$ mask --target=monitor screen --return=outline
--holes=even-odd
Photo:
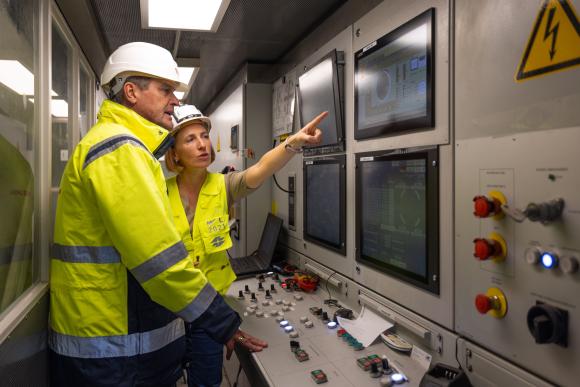
[[[429,148],[406,152],[357,154],[357,243],[357,259],[390,274],[426,289],[438,293],[438,218],[437,148]]]
[[[361,139],[408,130],[433,127],[434,123],[432,102],[433,98],[433,50],[431,45],[434,9],[430,9],[402,26],[368,45],[355,54],[355,139]]]
[[[345,218],[346,190],[345,155],[340,155],[308,160],[304,160],[304,239],[320,245],[345,255],[346,251],[345,236],[346,231]]]
[[[301,126],[305,125],[323,111],[328,111],[328,116],[318,125],[322,132],[322,142],[318,145],[305,150],[305,155],[313,155],[344,151],[344,136],[341,94],[340,72],[342,72],[343,66],[337,63],[339,52],[333,51],[299,77],[298,85]]]

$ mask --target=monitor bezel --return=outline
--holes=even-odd
[[[306,159],[303,160],[303,196],[304,200],[303,211],[303,236],[304,240],[311,242],[340,254],[346,257],[346,155],[337,155]],[[307,232],[308,227],[307,218],[308,207],[307,182],[307,167],[322,164],[339,164],[340,216],[340,242],[338,245],[312,235]]]
[[[429,129],[434,127],[435,123],[435,108],[434,104],[435,80],[435,76],[434,49],[433,42],[435,34],[435,9],[431,8],[356,52],[354,56],[354,138],[358,140],[390,135],[396,135],[402,132]],[[427,25],[426,59],[427,63],[426,85],[427,89],[426,96],[426,113],[424,116],[386,123],[384,122],[368,128],[363,129],[359,129],[359,103],[359,84],[358,79],[359,63],[360,59],[364,58],[385,47],[400,37],[421,25]]]
[[[425,147],[423,148],[403,149],[392,151],[379,151],[360,153],[355,154],[356,172],[356,257],[357,262],[370,266],[386,274],[435,294],[440,294],[439,263],[439,196],[438,147]],[[362,163],[382,161],[412,160],[415,159],[426,159],[426,219],[427,235],[425,240],[427,256],[427,271],[425,277],[378,260],[362,254],[362,193]]]
[[[310,156],[315,156],[327,153],[337,153],[345,150],[345,132],[343,99],[343,84],[344,82],[339,73],[340,71],[344,71],[344,63],[339,65],[339,54],[338,50],[334,49],[314,63],[309,66],[305,66],[305,70],[297,77],[297,93],[299,116],[301,127],[307,124],[303,116],[303,104],[300,86],[300,78],[314,67],[330,58],[332,63],[332,82],[335,114],[336,120],[335,124],[337,137],[337,141],[334,143],[316,146],[308,146],[304,147],[305,155]]]

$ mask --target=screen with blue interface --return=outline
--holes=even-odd
[[[435,175],[429,170],[433,168],[427,152],[421,152],[414,154],[404,154],[360,157],[357,161],[357,190],[358,232],[358,258],[394,275],[429,288],[434,267],[434,260],[438,255],[436,244],[437,239],[436,198],[436,186],[433,181]]]
[[[432,126],[431,97],[432,80],[430,36],[431,30],[429,19],[423,17],[418,24],[415,20],[409,27],[403,25],[403,30],[398,30],[374,42],[355,54],[355,93],[356,125],[355,132],[356,138],[365,138],[397,131]]]

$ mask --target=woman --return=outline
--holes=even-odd
[[[233,245],[229,235],[228,216],[228,209],[232,203],[248,195],[288,162],[295,153],[299,153],[303,144],[319,144],[322,133],[316,126],[328,113],[322,113],[284,143],[266,153],[256,164],[244,171],[221,174],[208,172],[207,167],[216,159],[209,136],[211,121],[192,105],[186,105],[175,108],[174,114],[177,123],[172,133],[175,139],[173,147],[166,153],[165,158],[168,169],[178,175],[167,180],[168,193],[176,224],[187,249],[194,260],[194,264],[203,272],[210,283],[220,294],[224,295],[236,277],[229,264],[226,251]],[[223,357],[223,347],[201,330],[189,325],[187,329],[188,386],[218,386],[221,382],[221,372]],[[268,344],[240,330],[234,336],[235,341],[252,351],[261,351]],[[227,344],[227,358],[231,357],[234,341]]]

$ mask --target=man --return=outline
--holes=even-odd
[[[201,272],[195,268],[173,224],[162,170],[157,160],[171,144],[167,129],[172,127],[171,113],[178,102],[173,91],[187,87],[180,83],[177,65],[168,51],[152,44],[136,42],[119,47],[109,58],[101,75],[101,83],[111,99],[104,102],[100,109],[98,122],[78,144],[63,174],[57,208],[51,264],[50,360],[51,384],[58,386],[172,386],[180,376],[185,344],[182,318],[207,331],[215,340],[232,348],[234,337],[239,337],[240,318],[215,291]]]

